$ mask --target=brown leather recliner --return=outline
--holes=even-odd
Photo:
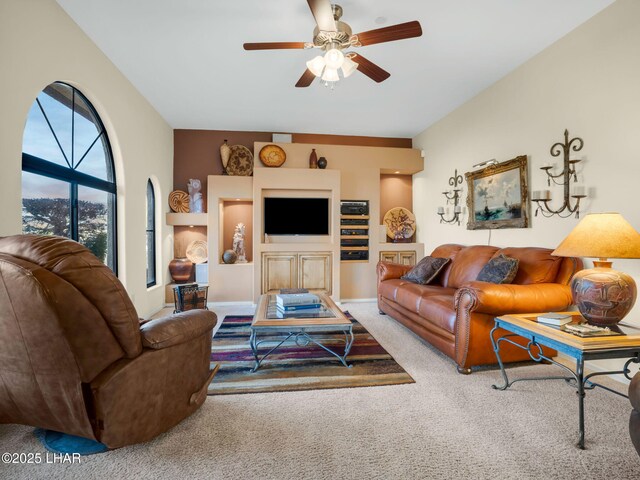
[[[207,388],[213,374],[210,370],[212,330],[217,321],[215,313],[204,310],[192,310],[141,324],[129,296],[115,275],[87,249],[74,241],[59,237],[20,235],[0,238],[0,423],[15,423],[35,426],[97,440],[111,448],[147,441],[177,424],[200,407],[206,398]]]
[[[629,388],[629,399],[633,407],[630,417],[629,428],[631,439],[639,455],[640,455],[640,373],[636,373],[631,382]]]

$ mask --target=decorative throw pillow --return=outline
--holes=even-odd
[[[450,259],[448,258],[439,258],[428,256],[426,256],[400,279],[419,284],[426,285],[433,281],[444,267],[449,263]]]
[[[501,254],[496,257],[492,258],[482,269],[479,273],[476,280],[481,281],[498,284],[508,284],[512,282],[516,275],[518,270],[519,260],[515,258],[508,257],[503,254]]]

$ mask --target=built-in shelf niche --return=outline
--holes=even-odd
[[[242,222],[245,226],[245,238],[244,236],[246,257],[249,263],[253,262],[253,201],[249,199],[236,198],[238,199],[224,199],[220,201],[220,229],[221,239],[219,243],[218,262],[222,264],[222,254],[233,247],[233,238],[236,225]]]
[[[412,175],[399,174],[393,173],[380,173],[380,216],[378,225],[383,225],[383,219],[385,214],[391,209],[397,207],[403,207],[413,212],[413,202]],[[380,233],[380,240],[386,239],[387,242],[392,242],[392,239],[382,232],[386,232],[386,225]]]

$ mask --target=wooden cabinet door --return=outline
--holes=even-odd
[[[381,251],[379,257],[381,262],[382,261],[395,263],[399,263],[399,259],[398,252],[390,251]]]
[[[262,258],[262,293],[276,293],[283,288],[296,288],[298,285],[297,281],[298,277],[297,272],[298,268],[297,263],[297,255],[294,253],[263,253]]]
[[[328,294],[332,294],[332,254],[329,252],[312,252],[308,253],[302,253],[298,255],[298,287],[305,288],[311,291],[320,291]]]
[[[416,251],[402,251],[398,252],[399,259],[398,263],[399,263],[403,265],[410,265],[412,266],[416,264]]]

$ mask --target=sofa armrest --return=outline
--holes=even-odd
[[[143,324],[140,329],[143,346],[148,348],[157,349],[162,349],[183,343],[197,337],[214,328],[217,322],[217,317],[215,313],[207,310],[191,310],[184,312],[178,313],[157,319],[152,320]]]
[[[524,285],[510,284],[498,284],[476,281],[472,281],[459,288],[455,296],[455,306],[456,310],[462,303],[468,310],[493,315],[501,315],[511,313],[523,313],[557,311],[565,310],[573,303],[570,286],[553,283],[544,283]]]
[[[377,265],[377,270],[378,284],[383,281],[390,279],[397,279],[404,275],[414,267],[409,265],[404,265],[383,261],[379,261]]]

